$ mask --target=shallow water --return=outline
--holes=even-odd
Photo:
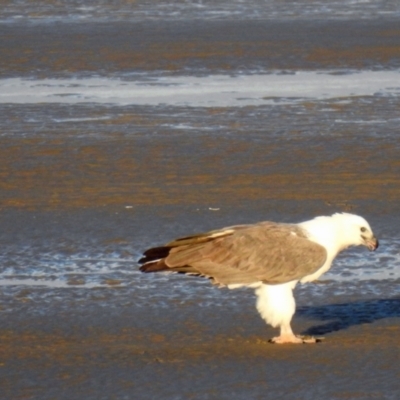
[[[209,75],[205,77],[196,77],[190,76],[151,78],[142,75],[132,81],[98,78],[74,79],[67,80],[63,79],[25,80],[14,78],[0,80],[0,103],[29,104],[45,103],[70,104],[89,103],[93,104],[130,105],[206,107],[239,107],[299,103],[308,100],[316,101],[338,99],[345,104],[358,97],[370,97],[397,98],[400,94],[400,71],[363,71],[354,73],[350,71],[341,74],[318,71],[308,71],[288,74],[274,73],[259,75],[247,75],[243,73],[237,76],[221,75]],[[65,119],[58,122],[73,122],[75,119]],[[92,119],[77,119],[84,122]],[[399,123],[400,118],[391,119]],[[382,121],[371,121],[377,124]],[[187,128],[184,124],[181,128]]]

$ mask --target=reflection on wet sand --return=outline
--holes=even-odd
[[[167,134],[154,141],[146,141],[139,137],[129,137],[121,138],[111,133],[108,139],[92,139],[66,138],[58,134],[59,138],[10,138],[2,139],[0,154],[2,161],[0,187],[2,191],[2,207],[14,207],[26,209],[67,209],[72,208],[155,204],[174,204],[181,202],[200,206],[276,199],[303,201],[318,200],[347,210],[361,201],[365,202],[364,207],[373,209],[374,203],[387,202],[389,207],[395,207],[400,196],[400,164],[397,148],[391,140],[354,138],[349,131],[349,137],[319,137],[318,141],[293,136],[288,143],[287,138],[271,137],[253,147],[240,136],[220,137],[205,135],[191,137],[185,133],[170,138]]]

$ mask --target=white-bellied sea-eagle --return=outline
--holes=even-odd
[[[320,216],[308,221],[296,224],[278,223],[268,221],[246,225],[238,225],[178,239],[163,246],[148,249],[139,261],[142,265],[139,269],[144,272],[153,272],[166,271],[193,274],[210,278],[214,284],[231,288],[246,286],[255,288],[257,299],[256,306],[263,319],[269,324],[280,329],[280,335],[270,340],[275,343],[296,343],[315,342],[314,338],[304,338],[293,333],[291,327],[291,320],[295,312],[295,302],[292,291],[298,282],[304,283],[316,280],[331,267],[332,262],[339,252],[351,246],[363,245],[374,251],[378,247],[378,243],[367,221],[359,216],[347,213],[337,213],[330,216]]]

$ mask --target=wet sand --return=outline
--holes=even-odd
[[[399,392],[399,280],[327,281],[320,285],[308,285],[297,290],[298,310],[293,323],[296,332],[326,337],[320,344],[277,346],[266,342],[276,331],[266,326],[255,310],[252,291],[219,291],[192,280],[179,287],[182,278],[143,280],[118,269],[123,262],[136,272],[139,251],[177,236],[218,227],[266,219],[296,221],[337,211],[349,211],[367,216],[383,245],[398,241],[400,154],[398,143],[398,97],[378,96],[325,100],[306,100],[293,104],[271,107],[215,108],[76,105],[1,105],[0,164],[2,273],[10,269],[10,283],[4,278],[0,298],[0,386],[2,399],[356,399],[397,399]],[[259,20],[249,31],[247,23],[180,24],[162,24],[153,32],[154,24],[133,27],[128,24],[59,26],[0,27],[14,45],[2,50],[0,65],[3,76],[90,76],[93,71],[110,75],[136,70],[153,72],[163,68],[173,75],[194,67],[197,74],[240,72],[244,65],[250,72],[265,66],[273,69],[364,68],[398,68],[398,20],[318,23],[304,22],[263,25]],[[371,258],[383,269],[398,256],[397,247],[391,257]],[[107,258],[120,262],[110,275]],[[73,122],[74,117],[93,117],[94,122]],[[79,262],[95,276],[81,274]],[[138,34],[144,41],[124,40]],[[192,130],[182,130],[178,124],[189,124]],[[64,270],[65,282],[59,277],[57,268]],[[60,126],[59,119],[73,120]],[[203,127],[216,127],[205,133]]]
[[[372,399],[376,398],[397,399],[399,391],[398,372],[399,300],[378,300],[368,303],[355,298],[345,303],[332,306],[331,299],[325,299],[326,306],[310,305],[301,308],[293,323],[298,332],[325,332],[325,341],[315,345],[270,345],[266,340],[275,332],[266,327],[248,301],[240,312],[228,306],[203,308],[195,304],[169,304],[167,308],[150,307],[146,308],[121,307],[117,310],[90,308],[90,312],[69,310],[61,312],[54,309],[51,316],[28,317],[22,321],[7,322],[8,327],[1,330],[0,365],[0,382],[3,399],[66,399],[75,398],[100,399],[121,398],[204,399],[271,399],[281,397],[292,399],[304,398],[311,399]],[[342,318],[336,322],[336,328],[317,318],[323,309],[327,318],[335,318],[341,313]],[[313,315],[313,322],[306,318],[307,313]],[[347,309],[348,319],[343,318],[343,312]]]
[[[3,193],[2,206],[28,210],[66,210],[84,208],[115,207],[151,205],[155,206],[178,205],[197,207],[240,206],[270,201],[279,202],[320,202],[320,209],[307,208],[308,215],[331,210],[350,211],[362,206],[364,214],[389,214],[398,210],[400,162],[396,136],[387,131],[371,137],[360,137],[352,127],[336,125],[337,136],[327,135],[304,137],[307,127],[290,126],[289,141],[286,135],[274,135],[266,142],[257,131],[250,133],[251,141],[240,132],[252,118],[254,111],[250,109],[241,110],[234,121],[218,121],[216,116],[212,122],[228,124],[229,136],[214,136],[213,133],[188,135],[173,127],[165,129],[153,140],[141,135],[126,136],[121,130],[133,123],[135,129],[157,130],[158,126],[171,124],[167,117],[135,115],[133,110],[122,110],[123,116],[97,123],[93,129],[111,129],[110,134],[100,140],[96,137],[77,137],[79,126],[71,132],[56,132],[54,127],[43,137],[15,137],[3,138],[0,153],[2,161],[0,187]],[[291,118],[290,113],[298,110],[291,108],[277,117],[283,128],[285,117]],[[204,114],[230,114],[231,109],[208,110]],[[316,107],[308,102],[299,106],[304,109]],[[393,111],[400,105],[394,103]]]
[[[275,70],[287,71],[329,69],[375,69],[398,68],[400,53],[398,19],[336,21],[322,20],[230,21],[177,21],[167,22],[153,21],[80,24],[58,24],[56,31],[53,25],[0,26],[0,32],[7,40],[0,49],[3,55],[0,64],[3,76],[30,76],[45,77],[49,74],[59,77],[81,74],[112,75],[163,71],[177,74],[197,69],[196,75],[215,73],[240,73],[244,70],[256,71]],[[52,41],[42,40],[51,35]]]
[[[338,399],[396,399],[400,388],[398,379],[400,299],[398,295],[399,281],[329,282],[305,285],[296,290],[298,310],[292,324],[296,332],[324,337],[323,342],[313,345],[273,345],[266,341],[277,333],[262,321],[254,306],[255,298],[252,290],[220,290],[197,278],[170,277],[162,285],[155,283],[154,287],[143,287],[138,297],[134,278],[103,279],[104,287],[84,288],[86,277],[70,275],[67,288],[32,286],[3,287],[0,314],[0,384],[3,399],[146,399],[150,398],[171,399],[273,399],[277,398]],[[9,211],[2,215],[2,242],[26,243],[31,236],[34,258],[39,253],[57,250],[66,257],[79,251],[79,245],[90,248],[94,240],[100,243],[104,255],[119,249],[133,270],[137,268],[133,248],[143,248],[178,233],[191,232],[190,228],[221,226],[240,220],[254,220],[262,214],[261,206],[246,210],[232,204],[224,212],[200,211],[178,205],[174,206],[147,206],[135,211],[116,208],[103,210]],[[286,201],[275,203],[274,212],[278,214],[287,210],[286,219],[299,218],[298,213]],[[196,285],[200,280],[211,298],[197,292]],[[382,228],[389,224],[387,217],[374,215]],[[183,279],[188,293],[178,290],[175,284]],[[308,200],[309,211],[318,211]],[[152,279],[146,275],[148,285]]]

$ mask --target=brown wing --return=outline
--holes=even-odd
[[[171,271],[197,274],[211,278],[215,284],[227,285],[234,284],[249,284],[259,281],[271,284],[277,284],[299,279],[316,271],[324,264],[327,254],[325,248],[307,239],[306,233],[296,225],[280,224],[269,222],[264,222],[256,224],[236,226],[176,240],[164,246],[147,250],[140,262],[145,264],[141,267],[142,272]]]

